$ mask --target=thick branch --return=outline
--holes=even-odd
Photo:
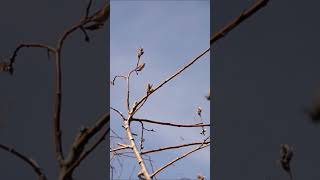
[[[245,20],[249,18],[251,16],[256,12],[265,6],[266,6],[269,1],[270,0],[260,0],[255,3],[248,9],[244,11],[236,18],[223,28],[212,36],[210,39],[210,44],[211,44],[217,41],[225,36],[232,30],[241,23]]]
[[[131,146],[140,167],[141,172],[146,180],[151,180],[151,178],[147,169],[144,161],[138,149],[133,136],[130,127],[130,120],[132,117],[132,115],[129,115],[128,120],[124,121],[124,125],[127,135],[128,139],[130,142],[130,146]]]
[[[178,127],[201,127],[210,126],[210,124],[205,124],[201,123],[195,124],[178,124],[170,123],[166,122],[156,121],[145,119],[133,118],[132,121],[143,122],[151,123],[156,124],[171,126]]]
[[[41,180],[47,180],[46,176],[45,175],[42,171],[41,169],[35,161],[35,160],[32,159],[18,152],[14,149],[2,144],[0,144],[0,148],[6,151],[19,158],[32,167],[35,173],[38,175],[38,179]]]

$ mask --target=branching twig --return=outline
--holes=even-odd
[[[198,147],[178,157],[165,165],[157,170],[152,174],[149,176],[152,177],[154,176],[163,170],[179,160],[180,160],[194,152],[206,147],[210,145],[211,144],[208,144],[204,145],[204,143],[202,144]]]
[[[155,92],[159,89],[164,85],[173,79],[189,67],[197,61],[204,55],[211,50],[209,49],[211,48],[209,48],[205,50],[193,59],[186,65],[180,69],[175,73],[161,83],[152,90],[154,91],[152,91],[148,94],[143,97],[138,101],[136,105],[138,106],[145,101],[146,98]]]
[[[14,51],[8,62],[0,62],[0,71],[7,71],[12,74],[14,69],[13,68],[17,56],[21,49],[26,48],[37,48],[46,49],[48,53],[48,58],[51,51],[55,56],[55,64],[54,89],[53,122],[53,134],[56,158],[58,161],[60,170],[59,179],[62,180],[68,179],[72,179],[71,175],[74,168],[100,144],[110,129],[108,128],[103,134],[103,135],[89,150],[82,154],[85,147],[91,138],[96,134],[102,130],[105,125],[109,122],[110,116],[106,113],[94,126],[90,128],[86,128],[82,131],[79,134],[72,145],[72,149],[68,155],[68,159],[65,159],[62,144],[62,135],[60,118],[61,114],[61,89],[62,91],[61,83],[61,55],[63,47],[67,38],[76,31],[80,30],[84,33],[86,41],[89,41],[89,36],[86,31],[85,25],[92,23],[99,26],[98,28],[102,27],[102,26],[109,17],[110,9],[110,2],[106,1],[104,7],[95,14],[89,16],[92,0],[89,0],[86,10],[84,18],[63,33],[58,40],[55,47],[53,47],[43,44],[25,44],[21,43]],[[76,166],[72,167],[69,174],[65,174],[65,170],[71,166],[76,164]],[[14,154],[23,159],[16,151],[12,150],[10,152]],[[89,28],[89,30],[96,30],[93,28]],[[5,146],[2,146],[3,149],[6,149]]]
[[[129,149],[132,147],[128,146],[124,146],[126,147],[121,147],[113,149],[110,149],[110,152],[120,151],[121,150]]]
[[[109,135],[110,129],[111,128],[107,128],[106,130],[98,140],[97,142],[92,145],[92,147],[90,147],[87,151],[83,153],[79,159],[73,164],[67,172],[66,174],[68,174],[74,170],[77,166],[79,166],[82,161],[91,153],[95,150],[98,145],[102,143],[105,139],[107,135],[108,133]]]

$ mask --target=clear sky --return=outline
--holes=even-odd
[[[146,83],[157,85],[204,50],[209,47],[210,27],[210,16],[209,1],[111,1],[111,48],[111,70],[110,79],[117,75],[124,75],[135,66],[137,49],[142,46],[145,52],[141,61],[147,64],[145,68],[137,77],[134,73],[131,82],[131,103],[143,96],[145,92]],[[203,110],[203,123],[209,123],[210,117],[210,102],[203,97],[208,93],[210,85],[210,59],[208,54],[190,68],[150,97],[144,107],[137,113],[135,117],[182,124],[199,123],[197,119],[196,110],[199,105]],[[145,124],[146,128],[153,129],[157,132],[146,132],[145,149],[167,146],[198,141],[202,140],[201,128],[184,128],[164,127]],[[210,148],[205,148],[176,163],[159,174],[157,179],[195,178],[199,173],[210,179]],[[111,106],[125,113],[125,82],[119,78],[115,86],[111,86]],[[178,151],[167,151],[151,155],[155,170],[179,155],[190,150],[190,148],[184,148]],[[132,170],[137,163],[133,160],[124,162],[123,174],[119,174],[119,167],[115,174],[115,178],[125,179],[134,171],[132,178],[136,178],[138,167]],[[111,113],[111,128],[120,135],[124,135],[120,119],[115,113]],[[140,135],[140,124],[136,124],[132,130]],[[208,129],[207,135],[211,134]]]

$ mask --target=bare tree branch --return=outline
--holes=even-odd
[[[157,121],[149,120],[147,119],[133,118],[132,121],[143,122],[151,123],[155,124],[164,125],[170,126],[181,127],[201,127],[210,126],[210,124],[205,124],[201,123],[195,124],[177,124],[165,122]]]
[[[105,132],[102,134],[101,138],[99,138],[97,142],[92,145],[92,147],[90,147],[87,151],[83,153],[79,159],[73,164],[67,172],[66,174],[68,174],[73,171],[76,167],[80,165],[83,160],[96,149],[96,147],[104,141],[102,140],[105,140],[106,135],[110,132],[110,128],[107,128]]]
[[[143,155],[152,153],[166,150],[170,150],[179,148],[184,147],[198,145],[203,145],[201,144],[207,145],[205,144],[210,144],[210,141],[206,142],[196,142],[192,143],[184,144],[173,146],[163,147],[158,149],[150,150],[145,150],[140,153]]]
[[[67,159],[65,160],[64,164],[73,164],[75,160],[76,161],[83,151],[85,147],[91,138],[97,133],[104,127],[106,126],[110,119],[110,117],[109,113],[105,113],[96,123],[93,127],[89,128],[85,128],[81,130],[73,143]],[[109,130],[106,131],[109,132]]]
[[[157,170],[152,174],[149,176],[152,177],[154,176],[163,170],[179,160],[180,160],[194,152],[206,147],[210,145],[211,144],[208,144],[204,145],[204,143],[202,144],[198,147],[178,157],[165,165]]]
[[[236,18],[223,28],[212,36],[210,39],[210,44],[211,44],[226,36],[227,34],[241,23],[257,12],[257,11],[266,6],[269,1],[270,0],[260,0],[255,2],[251,7],[244,11]]]
[[[186,65],[180,69],[175,73],[161,83],[152,90],[154,91],[152,91],[148,94],[143,97],[138,101],[136,105],[137,107],[144,101],[145,101],[146,98],[155,92],[159,89],[164,85],[173,79],[180,74],[189,67],[197,61],[204,55],[211,50],[210,49],[209,47],[208,49],[204,50],[204,51],[194,58]],[[135,113],[134,111],[133,114]]]
[[[144,161],[138,149],[133,136],[132,133],[130,126],[130,120],[132,117],[131,113],[126,121],[124,121],[124,127],[126,131],[128,139],[130,142],[130,144],[140,167],[141,168],[140,171],[143,175],[146,180],[151,180],[151,178],[147,169]]]
[[[41,180],[47,180],[46,176],[45,175],[42,171],[38,164],[37,165],[36,161],[20,153],[14,149],[2,144],[0,144],[0,148],[19,158],[32,167],[34,171],[38,176],[38,179]]]

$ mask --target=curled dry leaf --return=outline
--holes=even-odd
[[[291,179],[292,179],[292,176],[290,164],[291,161],[293,156],[293,152],[292,148],[288,145],[286,144],[282,144],[280,148],[281,148],[280,151],[281,157],[280,162],[283,169],[289,174]]]

